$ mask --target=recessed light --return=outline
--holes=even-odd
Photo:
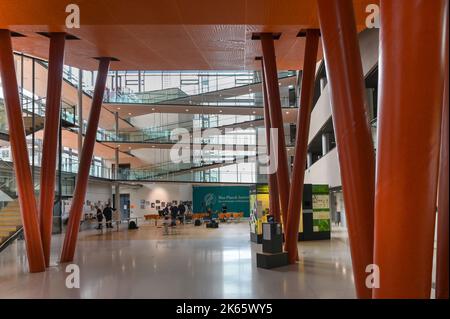
[[[219,113],[222,113],[222,110],[219,110]]]
[[[256,111],[251,112],[254,114],[256,114]]]
[[[189,112],[189,109],[184,110],[187,112]]]
[[[152,108],[152,111],[155,111],[155,108]]]

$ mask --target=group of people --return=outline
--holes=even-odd
[[[106,221],[106,228],[113,228],[112,223],[112,219],[113,211],[117,210],[113,208],[112,208],[110,204],[108,203],[107,203],[102,211],[100,207],[96,206],[95,205],[96,213],[96,217],[98,224],[97,229],[102,229],[102,225],[103,219],[104,217]]]
[[[166,218],[166,220],[169,216],[171,219],[171,224],[172,226],[176,225],[176,220],[178,219],[180,223],[180,224],[184,224],[186,209],[186,207],[184,203],[180,202],[180,204],[179,205],[171,204],[170,203],[161,211],[160,212],[160,216],[162,216]]]

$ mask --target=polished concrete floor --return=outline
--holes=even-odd
[[[81,232],[74,262],[80,267],[80,288],[68,289],[65,284],[68,275],[65,271],[66,266],[57,263],[63,236],[57,235],[53,237],[52,256],[52,266],[46,273],[28,274],[23,241],[17,241],[0,254],[0,298],[354,298],[355,294],[350,256],[346,233],[342,231],[333,232],[333,239],[329,241],[301,242],[299,246],[300,263],[270,270],[256,268],[256,253],[261,247],[249,241],[249,228],[247,222],[229,224],[221,224],[219,229],[208,229],[191,225],[177,227],[176,233],[164,236],[162,229],[149,224],[143,224],[138,230],[128,231],[124,224],[119,231],[109,231],[100,233],[96,230],[86,230]]]

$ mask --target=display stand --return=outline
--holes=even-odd
[[[249,197],[250,205],[250,240],[255,243],[260,244],[262,243],[262,223],[267,222],[266,215],[269,209],[269,199],[268,184],[261,184],[250,187],[250,193]]]
[[[283,252],[282,246],[283,244],[283,239],[282,230],[281,224],[277,223],[262,223],[262,253],[257,253],[257,267],[261,268],[270,269],[283,266],[288,265],[288,256],[287,252]]]

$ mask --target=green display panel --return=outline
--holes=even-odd
[[[269,209],[269,189],[267,184],[263,184],[259,185],[254,185],[250,187],[250,196],[249,203],[250,217],[249,221],[250,229],[250,237],[251,241],[259,243],[262,241],[262,223],[267,222],[266,215]]]
[[[193,186],[193,213],[201,213],[206,212],[209,208],[214,212],[221,212],[224,204],[227,206],[227,212],[242,212],[245,218],[249,216],[249,186]]]
[[[329,185],[312,185],[312,198],[313,220],[313,232],[330,232],[331,230],[330,210],[329,195]]]

